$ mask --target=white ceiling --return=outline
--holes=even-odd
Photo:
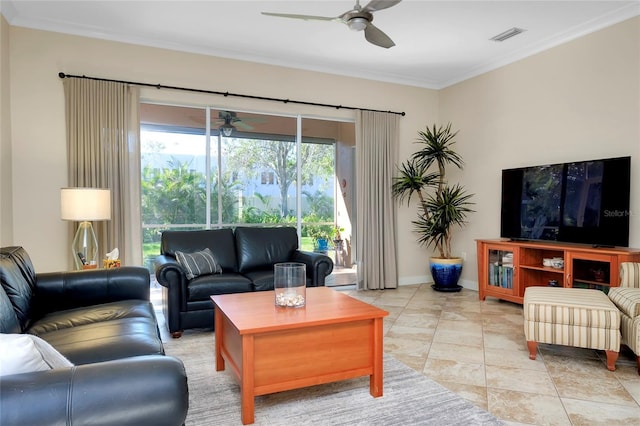
[[[298,1],[223,1],[219,0],[199,1],[117,1],[0,0],[0,11],[12,25],[230,58],[437,89],[450,85],[640,14],[640,0],[574,1],[431,1],[405,0],[393,7],[374,12],[374,24],[394,40],[397,45],[387,50],[367,43],[362,32],[354,32],[340,22],[298,20],[264,16],[261,11],[336,17],[354,7],[355,0],[333,1],[304,0]],[[513,27],[523,28],[527,31],[500,44],[488,39]]]

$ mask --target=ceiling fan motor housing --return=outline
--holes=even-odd
[[[373,16],[371,12],[351,11],[353,12],[348,12],[341,17],[341,18],[348,26],[351,30],[356,31],[361,31],[365,29],[373,20]]]

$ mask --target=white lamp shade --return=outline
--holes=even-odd
[[[78,221],[88,221],[111,220],[111,198],[109,189],[91,188],[61,188],[61,217],[63,220]]]

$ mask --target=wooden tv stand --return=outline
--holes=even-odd
[[[619,286],[619,267],[622,262],[640,262],[640,249],[613,247],[615,248],[594,247],[589,245],[548,242],[533,242],[513,241],[505,239],[494,239],[490,240],[477,240],[479,300],[485,300],[487,296],[522,304],[526,288],[532,286],[547,286],[553,283],[560,287],[590,288],[602,290],[607,294],[610,287]],[[562,258],[565,264],[561,269],[543,265],[544,258]]]

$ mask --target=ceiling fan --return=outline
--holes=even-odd
[[[375,45],[385,48],[393,47],[396,44],[385,33],[372,24],[373,18],[373,12],[389,8],[398,4],[402,0],[373,0],[363,7],[360,4],[359,0],[357,0],[354,8],[336,17],[330,17],[307,15],[290,14],[262,12],[263,15],[306,20],[316,20],[341,22],[347,25],[351,29],[355,31],[360,31],[364,30],[365,37],[367,41]]]
[[[219,126],[219,130],[227,137],[231,136],[234,131],[237,131],[237,127],[235,125],[249,131],[254,129],[249,124],[245,123],[242,119],[238,117],[236,111],[227,111],[220,110],[218,113],[218,119],[217,123],[223,123]]]

